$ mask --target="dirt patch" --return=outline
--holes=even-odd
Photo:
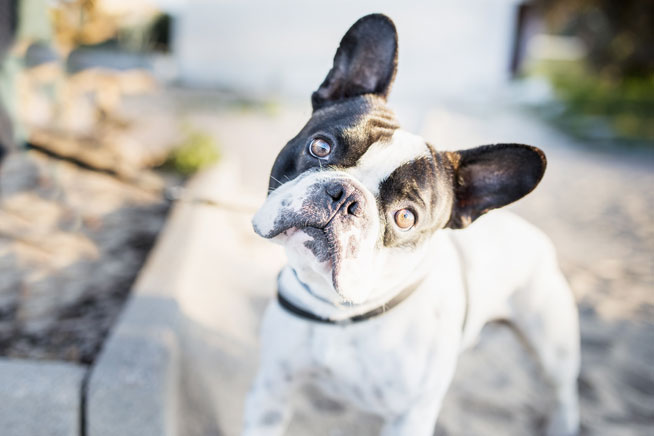
[[[0,202],[0,356],[64,360],[90,364],[97,355],[110,328],[121,311],[132,285],[165,221],[169,205],[156,190],[144,189],[111,176],[31,151],[14,153],[6,161],[0,174],[1,197]],[[162,187],[167,182],[153,172],[150,177],[161,179]]]

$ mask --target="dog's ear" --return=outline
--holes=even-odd
[[[446,152],[454,171],[454,202],[451,217],[446,227],[457,229],[465,227],[487,211],[507,205],[523,197],[533,190],[541,180],[546,168],[546,157],[539,148],[518,144],[496,144],[455,152]]]
[[[397,33],[394,25],[390,18],[381,14],[371,14],[361,18],[350,28],[343,38],[334,58],[333,66],[318,90],[312,94],[312,103],[314,111],[331,102],[350,97],[372,93],[386,98],[390,90],[397,68]]]

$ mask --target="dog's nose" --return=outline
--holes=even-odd
[[[339,211],[344,214],[348,215],[359,216],[362,210],[361,204],[363,201],[363,196],[355,187],[348,183],[344,182],[329,182],[325,187],[325,192],[331,200],[332,208]]]
[[[334,182],[325,185],[325,191],[330,198],[335,202],[340,201],[343,196],[344,190],[343,186],[340,183]]]

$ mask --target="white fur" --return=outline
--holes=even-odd
[[[270,194],[263,205],[257,212],[252,220],[253,226],[256,232],[261,235],[268,234],[273,230],[275,222],[279,217],[280,210],[282,209],[282,202],[288,201],[290,208],[297,210],[301,207],[306,195],[306,190],[310,184],[319,181],[319,177],[310,178],[318,173],[304,173],[291,181],[284,183]],[[275,241],[281,243],[281,238]]]
[[[341,271],[339,275],[341,286],[338,294],[334,288],[332,280],[331,264],[318,261],[309,249],[304,246],[307,236],[302,230],[289,230],[275,237],[273,241],[284,245],[287,254],[289,266],[293,269],[302,283],[311,283],[311,290],[321,299],[339,305],[345,302],[362,302],[368,298],[373,290],[380,288],[374,279],[373,271],[378,271],[378,252],[375,248],[379,231],[378,213],[375,199],[371,192],[348,174],[340,171],[307,172],[293,180],[282,185],[271,193],[264,204],[255,215],[253,219],[253,226],[259,234],[266,235],[273,229],[276,221],[282,218],[283,214],[292,211],[300,211],[312,188],[327,181],[346,180],[359,188],[358,191],[366,197],[366,206],[365,215],[373,218],[367,227],[357,233],[358,254],[356,259],[344,258],[341,263]],[[351,234],[346,232],[336,235],[342,245],[348,242]],[[382,286],[384,290],[389,288]]]
[[[358,180],[369,189],[372,194],[376,196],[379,191],[379,185],[392,174],[392,172],[403,164],[410,162],[422,156],[429,156],[429,150],[423,138],[398,128],[394,133],[390,141],[380,141],[371,145],[354,167],[343,170],[350,174]]]
[[[495,211],[480,218],[465,230],[438,230],[421,253],[386,253],[399,263],[392,271],[382,270],[383,279],[396,284],[398,279],[407,282],[428,270],[427,278],[408,299],[388,313],[364,322],[347,325],[326,325],[306,321],[288,313],[274,301],[268,306],[261,329],[261,367],[247,400],[243,436],[281,436],[291,416],[290,398],[302,383],[313,382],[334,397],[381,416],[385,419],[384,436],[431,436],[443,397],[452,378],[460,351],[473,343],[483,325],[491,319],[506,318],[516,325],[535,350],[556,393],[556,404],[548,435],[574,434],[579,428],[576,383],[579,367],[579,343],[577,314],[573,298],[558,267],[551,243],[540,231],[510,213]],[[336,307],[308,293],[288,267],[281,276],[284,290],[295,303],[322,316],[345,317],[362,312],[391,297],[383,292],[374,295],[362,306]],[[461,331],[466,311],[466,297],[468,301],[466,329]],[[424,263],[409,264],[422,256]],[[463,273],[468,284],[466,292]]]

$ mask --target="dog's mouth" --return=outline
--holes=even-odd
[[[354,257],[358,250],[358,242],[356,238],[352,237],[343,240],[338,220],[331,220],[323,227],[310,226],[302,227],[290,227],[281,233],[286,241],[288,241],[299,233],[303,233],[302,240],[302,245],[309,250],[317,262],[324,268],[324,272],[330,271],[332,284],[335,290],[341,297],[345,298],[342,292],[341,276],[340,274],[343,262],[347,257]]]
[[[330,269],[333,258],[333,254],[336,249],[336,245],[333,240],[333,236],[330,237],[331,232],[325,227],[320,227],[309,226],[305,227],[290,227],[281,232],[273,237],[279,239],[280,244],[284,245],[296,235],[302,234],[307,236],[303,237],[301,245],[308,249],[314,256],[317,261],[322,263],[326,262],[330,263]]]
[[[297,187],[297,183],[286,186],[285,191],[277,191],[269,196],[266,202],[253,219],[253,226],[256,233],[265,238],[270,239],[286,248],[290,266],[294,268],[303,280],[310,282],[315,279],[320,286],[328,285],[345,301],[355,300],[352,296],[361,286],[365,275],[361,272],[370,269],[366,266],[371,262],[372,255],[360,255],[371,252],[375,240],[372,236],[377,233],[371,209],[366,206],[371,204],[352,181],[332,178]]]
[[[333,257],[333,254],[336,248],[333,240],[333,236],[327,226],[323,228],[313,227],[306,227],[298,230],[302,231],[311,238],[302,244],[313,253],[316,259],[320,262],[324,262],[331,261]]]
[[[290,237],[295,231],[303,231],[311,236],[318,236],[317,231],[325,232],[337,215],[338,210],[329,210],[325,208],[319,208],[307,201],[300,210],[293,210],[282,207],[278,214],[273,227],[269,232],[265,233],[260,231],[256,224],[254,227],[255,232],[261,236],[268,239],[272,239],[280,235]]]

